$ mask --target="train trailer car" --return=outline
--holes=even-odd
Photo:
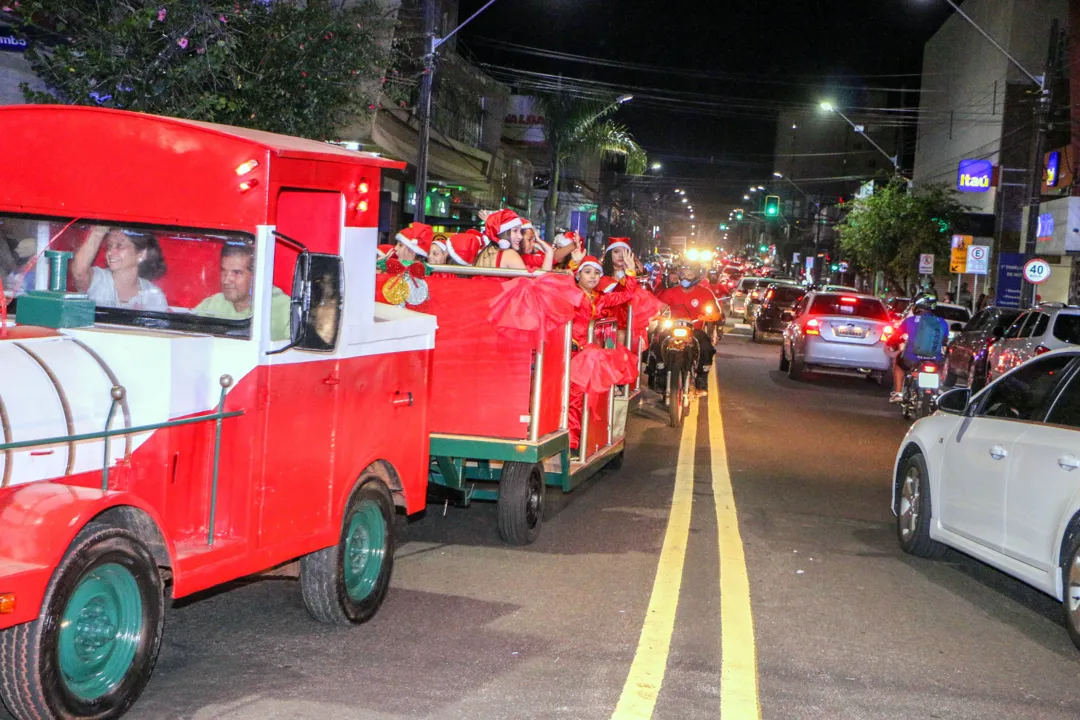
[[[620,468],[624,456],[626,419],[631,405],[638,398],[638,353],[632,353],[635,379],[632,383],[614,384],[582,403],[579,447],[571,449],[570,417],[572,340],[570,321],[556,322],[535,332],[506,331],[491,320],[491,307],[509,281],[538,283],[544,274],[512,270],[453,268],[441,269],[439,275],[455,274],[459,276],[429,278],[432,311],[438,318],[439,326],[433,362],[431,401],[431,469],[429,495],[465,507],[475,500],[497,501],[499,534],[507,544],[520,545],[534,542],[542,527],[546,487],[557,487],[566,493],[605,467]],[[589,331],[590,342],[612,349],[620,342],[614,320],[594,321]]]
[[[248,130],[105,109],[63,106],[0,107],[6,158],[0,169],[0,232],[38,256],[6,277],[0,332],[0,694],[14,717],[106,718],[121,715],[135,702],[151,674],[161,641],[164,603],[299,557],[302,596],[311,616],[329,623],[361,623],[373,616],[385,597],[393,565],[395,511],[412,514],[425,508],[435,317],[373,302],[381,172],[401,164],[322,143]]]

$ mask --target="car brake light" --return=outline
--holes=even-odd
[[[854,297],[844,296],[839,299],[841,303],[849,304],[853,304],[858,302],[858,298]]]
[[[820,335],[820,322],[815,318],[810,318],[804,327],[804,335]]]
[[[769,289],[766,294],[765,297],[766,300],[770,300],[774,295],[774,289]]]
[[[921,371],[927,373],[936,373],[938,369],[937,368],[936,364],[930,363],[924,363],[921,367]]]
[[[1050,351],[1050,348],[1040,345],[1035,348],[1034,352],[1036,356],[1038,356]]]

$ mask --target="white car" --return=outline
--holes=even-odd
[[[992,379],[1031,358],[1052,350],[1080,344],[1080,307],[1063,305],[1059,303],[1043,303],[1029,310],[1016,319],[1005,331],[1002,337],[994,342],[990,347],[987,360],[987,378]]]
[[[892,509],[896,515],[898,541],[904,552],[921,557],[940,557],[947,546],[964,552],[1062,601],[1068,633],[1080,649],[1080,356],[1080,348],[1048,352],[1008,372],[973,397],[968,388],[958,388],[940,395],[937,413],[912,425],[897,454],[892,485]]]
[[[895,329],[890,322],[886,307],[880,299],[869,295],[814,291],[804,296],[792,311],[793,317],[785,329],[780,349],[779,370],[787,372],[791,379],[800,380],[805,371],[819,370],[853,372],[879,378],[891,371],[892,361],[886,351],[886,342]]]

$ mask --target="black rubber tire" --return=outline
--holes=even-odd
[[[102,720],[121,716],[134,704],[146,686],[158,657],[163,629],[164,595],[157,564],[148,548],[129,530],[93,524],[77,535],[53,574],[45,594],[39,619],[0,631],[0,694],[7,709],[18,720],[46,718],[90,718]],[[130,667],[122,680],[106,693],[90,701],[79,698],[68,688],[60,668],[58,654],[59,620],[72,593],[89,573],[105,564],[117,564],[127,569],[135,579],[142,602],[142,620],[139,640]]]
[[[669,426],[677,429],[682,426],[683,410],[683,394],[687,391],[685,373],[681,356],[674,358],[669,371],[669,375],[671,387],[668,397],[669,421]]]
[[[904,552],[921,558],[936,559],[941,557],[948,551],[946,546],[930,538],[929,531],[932,515],[932,507],[929,489],[928,476],[925,460],[921,453],[917,452],[908,457],[897,480],[897,536],[899,545]],[[903,524],[905,519],[902,512],[904,499],[901,495],[911,468],[915,470],[918,478],[916,490],[917,501],[913,503],[915,514],[913,530],[905,537]]]
[[[1080,533],[1073,530],[1072,535],[1072,540],[1063,555],[1061,565],[1063,584],[1063,597],[1062,604],[1063,618],[1070,638],[1076,647],[1080,650],[1080,612],[1076,613],[1070,612],[1069,604],[1072,597],[1070,577],[1070,569],[1078,562],[1077,557],[1080,553]]]
[[[972,395],[980,391],[987,383],[987,374],[986,362],[984,361],[981,363],[973,362],[969,369],[968,380],[968,385]]]
[[[536,540],[542,528],[546,490],[543,466],[538,464],[515,462],[507,462],[503,467],[499,483],[499,492],[497,504],[498,526],[500,536],[507,544],[518,546],[530,544]]]
[[[779,368],[780,372],[787,372],[789,368],[789,361],[786,354],[784,345],[782,342],[780,351]]]
[[[395,544],[395,515],[393,502],[389,490],[376,476],[364,476],[350,498],[342,517],[338,543],[301,557],[299,577],[303,601],[309,614],[319,622],[336,625],[357,625],[368,621],[376,614],[388,592],[393,567]],[[378,577],[370,593],[359,602],[351,598],[346,590],[344,562],[346,534],[352,516],[364,503],[375,502],[381,511],[385,525],[383,558]]]
[[[957,375],[952,369],[951,364],[947,358],[945,364],[944,378],[942,382],[944,387],[955,387],[957,380]]]
[[[800,381],[803,377],[803,364],[801,361],[797,361],[794,356],[789,361],[787,371],[789,378],[794,381]]]

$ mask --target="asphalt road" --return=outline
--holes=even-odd
[[[375,620],[357,629],[324,627],[307,618],[294,576],[254,578],[182,603],[168,611],[162,656],[148,688],[129,718],[317,719],[476,718],[611,718],[636,655],[672,503],[680,439],[649,398],[629,424],[629,449],[623,470],[604,473],[567,496],[549,489],[547,519],[540,540],[526,548],[507,548],[498,538],[493,504],[463,509],[435,507],[403,529],[391,593]],[[935,563],[906,557],[897,549],[888,505],[891,462],[906,426],[882,389],[861,379],[814,377],[796,384],[776,370],[777,344],[752,345],[741,327],[722,341],[718,355],[719,406],[750,586],[761,710],[764,718],[1080,718],[1080,654],[1068,640],[1055,601],[959,554]],[[687,719],[717,717],[722,699],[718,532],[705,401],[700,400],[689,534],[666,668],[653,717]]]

